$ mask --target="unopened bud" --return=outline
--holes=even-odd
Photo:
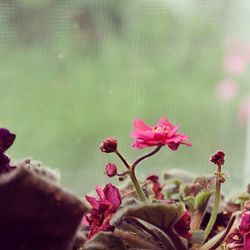
[[[100,149],[102,152],[109,153],[115,152],[117,148],[117,140],[113,137],[109,137],[103,141],[102,142],[100,146]]]
[[[105,168],[105,173],[108,177],[112,177],[116,176],[117,172],[117,166],[115,164],[111,163],[107,163],[107,164]]]
[[[210,157],[210,161],[215,164],[220,166],[224,165],[224,163],[225,159],[224,161],[225,153],[223,151],[219,150],[214,153],[216,154],[214,154]]]

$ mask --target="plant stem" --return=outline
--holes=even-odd
[[[137,193],[141,201],[145,202],[147,199],[136,177],[135,172],[135,167],[143,160],[155,154],[161,149],[162,145],[158,145],[154,150],[138,158],[138,159],[134,161],[132,165],[129,164],[126,160],[120,153],[116,148],[115,154],[120,158],[120,159],[126,167],[128,169],[127,173],[128,173],[134,186]]]
[[[215,196],[214,201],[213,208],[209,221],[205,230],[205,237],[207,238],[212,230],[217,217],[219,207],[220,197],[221,184],[220,180],[221,174],[221,166],[218,166],[218,168],[216,174],[216,179]]]
[[[147,199],[138,181],[136,177],[135,172],[133,168],[131,168],[130,177],[132,182],[134,186],[141,201],[145,202],[146,200],[147,202]]]
[[[161,149],[162,145],[158,145],[154,150],[148,153],[147,153],[144,155],[140,157],[136,160],[134,162],[132,165],[132,168],[134,168],[143,160],[149,157],[150,157],[155,154]]]
[[[130,166],[126,159],[122,156],[118,150],[116,149],[115,153],[120,159],[126,167],[128,169],[130,169]]]

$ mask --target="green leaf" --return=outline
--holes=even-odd
[[[200,192],[196,195],[195,200],[195,206],[198,210],[202,210],[206,207],[211,196],[211,192],[203,191],[201,192]]]
[[[120,222],[127,216],[131,216],[145,221],[163,230],[163,231],[172,226],[184,212],[184,205],[181,203],[170,204],[166,204],[163,202],[158,202],[156,203],[144,203],[139,205],[135,205],[128,208],[121,209],[115,216],[113,216],[111,223],[116,224]]]
[[[87,241],[87,242],[84,247],[84,250],[108,250],[106,249],[113,250],[125,250],[127,249],[124,244],[122,240],[111,232],[102,232],[98,234],[91,240]]]

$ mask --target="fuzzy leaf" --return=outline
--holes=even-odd
[[[170,204],[166,204],[162,202],[158,202],[156,203],[144,203],[139,205],[135,205],[128,208],[124,208],[119,211],[115,216],[113,216],[111,223],[116,224],[122,221],[126,216],[130,216],[138,218],[147,222],[163,230],[163,231],[172,226],[184,212],[184,205],[181,203]]]
[[[79,199],[65,191],[53,182],[26,168],[20,167],[7,174],[0,176],[0,235],[1,249],[16,250],[67,250],[73,247],[74,239],[82,217],[87,208]]]
[[[206,207],[211,196],[211,192],[203,191],[201,192],[200,192],[196,195],[195,200],[195,206],[198,210],[202,210],[206,208],[204,207]]]
[[[127,249],[124,244],[122,240],[111,232],[102,232],[98,234],[94,237],[94,238],[86,243],[83,249],[86,250],[108,250],[106,249],[113,250],[125,250]]]
[[[117,232],[117,228],[121,229],[124,233],[120,233],[120,235],[129,247],[134,248],[136,247],[141,249],[141,248],[145,249],[170,250],[176,250],[176,249],[170,238],[163,231],[156,227],[150,224],[144,223],[138,219],[134,217],[126,217],[126,218],[119,227],[115,227]],[[128,232],[132,233],[130,237],[126,233],[127,232]]]

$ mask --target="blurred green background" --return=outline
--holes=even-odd
[[[165,116],[172,122],[180,126],[180,131],[190,136],[193,148],[182,146],[176,153],[164,148],[158,155],[142,164],[138,170],[139,175],[143,177],[150,173],[159,173],[171,167],[180,168],[197,173],[210,173],[215,170],[208,160],[210,155],[217,149],[224,149],[226,153],[226,170],[231,172],[230,180],[225,187],[242,185],[246,140],[246,127],[240,124],[237,118],[237,110],[241,97],[241,93],[231,102],[223,102],[216,97],[216,84],[224,78],[223,63],[225,51],[224,42],[227,32],[238,31],[241,26],[236,18],[232,1],[190,1],[88,0],[0,0],[0,126],[8,128],[17,134],[16,142],[8,152],[14,160],[29,156],[41,161],[47,166],[60,169],[63,185],[80,195],[91,190],[97,185],[112,181],[103,175],[105,165],[107,161],[116,162],[122,171],[121,165],[114,155],[100,153],[99,144],[106,137],[112,135],[118,139],[120,151],[130,160],[142,153],[131,149],[132,140],[129,136],[132,130],[132,121],[136,118],[141,118],[151,125],[155,124],[161,116]],[[248,78],[241,76],[241,81],[246,83]],[[247,83],[242,91],[246,93]],[[240,8],[245,9],[244,4]]]

